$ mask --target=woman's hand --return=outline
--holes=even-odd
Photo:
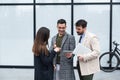
[[[54,65],[54,70],[56,70],[56,66],[54,64],[53,67]]]
[[[55,47],[54,50],[56,52],[60,52],[61,48],[57,47]]]

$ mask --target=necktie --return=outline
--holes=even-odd
[[[82,34],[79,39],[79,43],[81,43],[82,38]]]

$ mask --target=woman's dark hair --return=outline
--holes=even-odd
[[[85,19],[81,19],[79,20],[75,23],[76,28],[77,27],[81,27],[80,26],[83,28],[87,27],[87,21],[83,20]]]
[[[46,46],[48,43],[49,36],[50,34],[50,30],[49,29],[45,27],[41,27],[38,31],[35,38],[32,50],[35,55],[38,56],[41,54],[39,53],[45,53],[45,55],[48,55],[48,50]]]

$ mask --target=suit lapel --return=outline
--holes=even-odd
[[[64,43],[66,40],[68,36],[67,37],[67,33],[65,33],[65,34],[62,41],[61,47],[62,49],[62,47],[64,44]]]
[[[68,36],[67,37],[67,33],[65,33],[65,34],[62,41],[61,47],[61,49],[64,44]],[[56,44],[56,41],[57,35],[56,35],[53,40],[53,42],[55,42]],[[54,44],[55,43],[53,43],[53,44]]]
[[[53,44],[57,43],[56,42],[57,35],[56,35],[53,40],[54,43]]]
[[[84,39],[82,44],[85,46],[88,44],[86,44],[87,42],[87,38],[88,40],[87,33],[86,31]]]

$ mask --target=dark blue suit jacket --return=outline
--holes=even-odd
[[[47,56],[43,53],[39,53],[41,54],[39,56],[35,56],[34,58],[35,62],[35,78],[34,76],[35,79],[33,80],[53,80],[53,74],[54,70],[53,63],[53,59],[56,53],[52,50],[53,51],[49,52],[49,56]]]

